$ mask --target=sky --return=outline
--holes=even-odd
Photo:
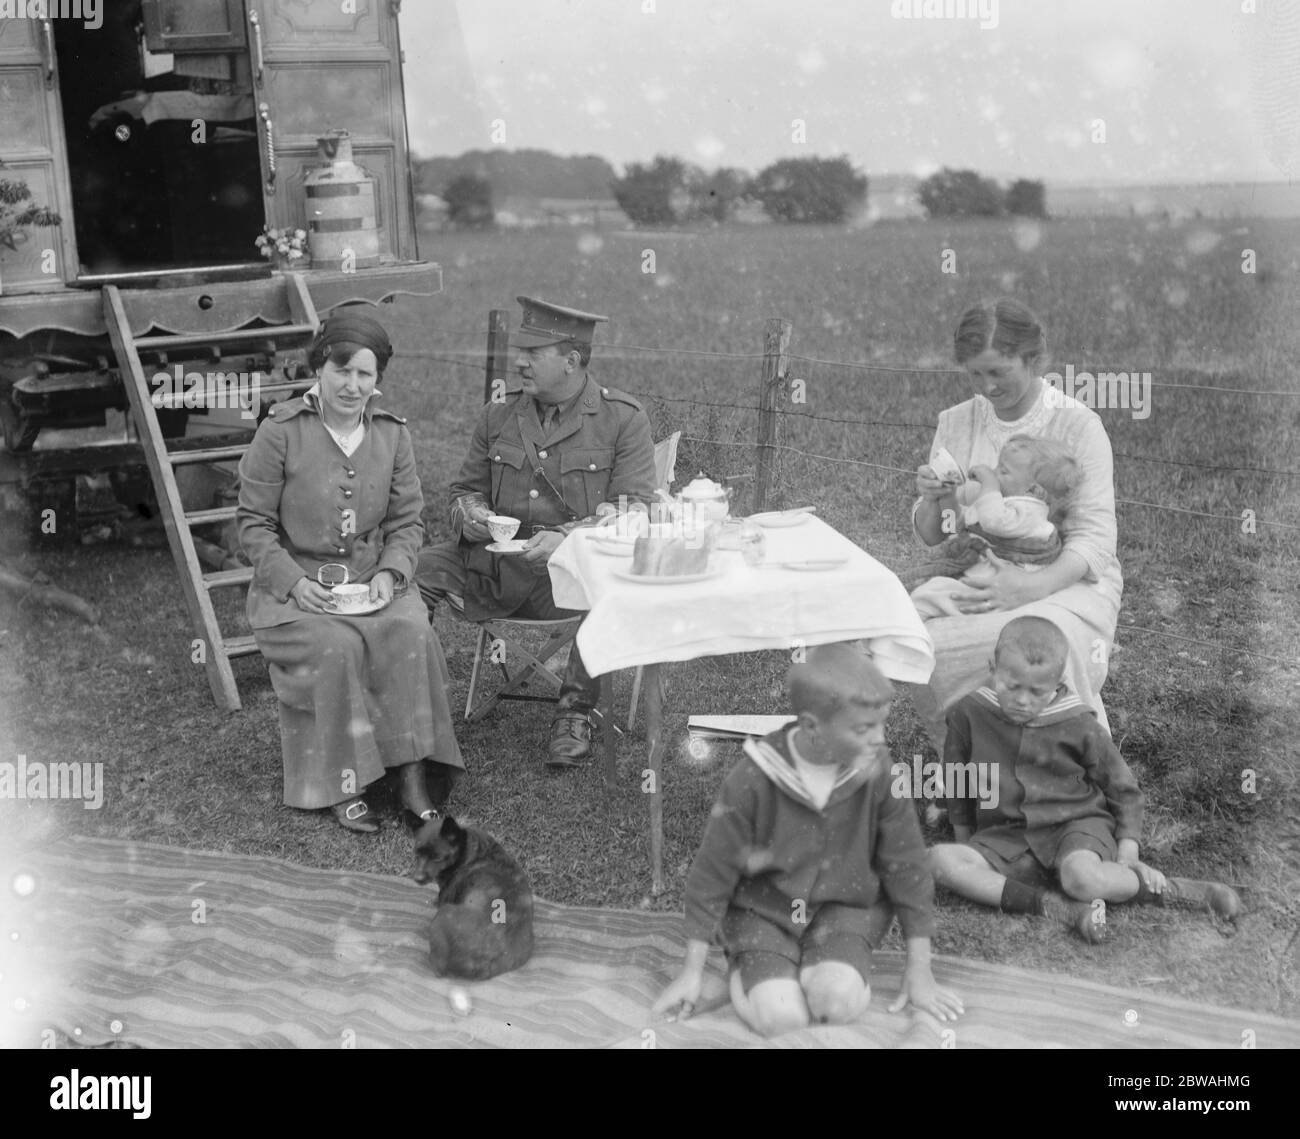
[[[847,155],[865,174],[927,174],[943,165],[974,168],[985,174],[1081,183],[1246,181],[1300,179],[1300,0],[458,0],[405,0],[401,21],[412,150],[422,158],[501,146],[603,156],[619,167],[665,152],[707,167],[734,166],[753,172],[781,157]]]

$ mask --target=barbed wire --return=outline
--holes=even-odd
[[[688,355],[739,360],[761,360],[765,358],[766,353],[738,353],[678,348],[667,349],[660,347],[623,344],[606,344],[598,343],[593,346],[593,353],[608,357],[611,351],[623,350],[656,353],[667,355]]]
[[[744,441],[736,442],[682,435],[684,440],[726,446],[748,447],[767,446],[774,450],[795,454],[809,459],[840,464],[873,468],[908,475],[915,475],[915,469],[900,468],[889,465],[809,452],[784,444],[759,444]],[[1117,498],[1115,503],[1176,513],[1191,515],[1240,524],[1243,519],[1238,515],[1222,515],[1162,504]],[[1253,520],[1257,525],[1292,531],[1300,531],[1300,526],[1264,520],[1257,517]]]
[[[1117,498],[1115,503],[1130,506],[1135,506],[1220,520],[1225,520],[1239,524],[1244,520],[1238,515],[1222,515],[1162,504],[1148,503]],[[1257,525],[1300,532],[1300,526],[1267,521],[1256,517],[1253,521]]]
[[[746,447],[767,446],[774,450],[797,454],[808,458],[849,465],[866,467],[915,476],[916,471],[887,465],[840,457],[820,455],[808,452],[782,444],[757,444],[753,442],[734,442],[683,435],[681,440],[686,441],[728,446]]]
[[[480,362],[474,362],[446,357],[439,354],[425,351],[402,353],[399,359],[416,358],[433,360],[455,366],[471,368],[480,374],[484,373],[484,364]]]
[[[1292,667],[1300,667],[1300,660],[1276,657],[1246,649],[1188,637],[1138,625],[1120,624],[1117,629],[1142,632],[1186,643],[1191,643]],[[778,449],[792,451],[809,458],[818,458],[850,465],[871,467],[911,475],[914,471],[861,461],[827,456],[819,456],[777,444]],[[683,440],[729,446],[752,446],[752,444],[730,443],[726,441],[683,436]],[[1233,521],[1241,521],[1231,516],[1208,515],[1208,517],[1226,517]],[[1157,509],[1178,509],[1156,506]],[[1285,527],[1291,529],[1300,529],[1300,527]]]
[[[1300,667],[1300,659],[1277,657],[1233,646],[1168,632],[1138,625],[1119,623],[1117,627],[1117,634],[1120,630],[1141,632],[1177,641],[1215,649],[1221,651],[1245,656],[1291,667]]]
[[[960,368],[924,368],[846,361],[838,361],[792,353],[788,355],[788,360],[861,371],[919,375],[948,375],[961,378],[964,374]],[[1201,391],[1272,397],[1300,397],[1300,390],[1291,391],[1232,388],[1218,386],[1175,383],[1152,380],[1150,386],[1186,391]],[[1095,375],[1090,367],[1076,368],[1075,377],[1086,372]]]
[[[1175,460],[1113,452],[1115,458],[1150,463],[1179,466],[1202,470],[1253,473],[1291,477],[1300,477],[1300,472],[1269,468],[1235,467],[1210,464],[1203,464],[1185,460]]]
[[[1115,458],[1119,459],[1185,467],[1190,469],[1272,475],[1285,477],[1300,478],[1300,472],[1271,468],[1239,467],[1199,463],[1187,460],[1176,460],[1130,454],[1123,452],[1113,452]],[[806,419],[843,425],[874,427],[890,427],[934,431],[934,423],[918,423],[906,421],[871,420],[820,415],[810,412],[794,412],[778,408],[777,412],[795,421]],[[757,411],[762,409],[756,405],[713,402],[684,397],[659,397],[650,393],[632,392],[640,398],[665,400],[676,403],[698,403],[705,406]]]

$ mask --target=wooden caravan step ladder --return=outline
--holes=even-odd
[[[141,358],[141,352],[164,353],[176,360],[192,359],[204,349],[218,362],[223,351],[260,350],[279,352],[308,344],[321,323],[301,274],[286,274],[288,323],[246,329],[188,332],[135,337],[130,316],[139,328],[163,301],[159,291],[121,293],[113,284],[102,289],[106,323],[133,414],[196,636],[202,639],[207,676],[216,704],[226,711],[239,711],[241,703],[230,660],[258,652],[253,635],[226,637],[220,629],[210,594],[214,588],[246,586],[254,576],[251,566],[206,573],[199,560],[191,527],[234,519],[235,506],[186,512],[181,500],[174,468],[182,464],[232,462],[243,456],[249,444],[168,451]],[[258,395],[305,390],[312,381],[261,385]]]

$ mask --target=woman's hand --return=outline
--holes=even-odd
[[[930,466],[923,465],[918,468],[916,484],[918,493],[925,498],[936,502],[953,493],[953,485],[942,481]]]
[[[392,599],[396,586],[396,576],[389,570],[380,570],[371,579],[369,596],[371,603],[388,604]]]
[[[1027,572],[999,558],[989,550],[983,556],[992,570],[991,578],[978,584],[964,584],[961,594],[953,594],[954,603],[962,613],[976,614],[1015,609],[1047,597],[1083,579],[1089,567],[1081,555],[1068,550],[1062,552],[1054,562],[1033,573]]]
[[[303,576],[293,587],[290,592],[290,598],[305,612],[317,614],[330,613],[334,611],[334,596],[330,589]]]
[[[960,594],[953,594],[954,605],[964,614],[981,614],[996,611],[1017,609],[1047,595],[1038,579],[1042,575],[1029,573],[999,558],[990,551],[986,551],[983,557],[986,564],[992,568],[992,573],[979,583],[967,583]]]

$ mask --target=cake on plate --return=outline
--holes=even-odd
[[[639,537],[635,541],[631,571],[635,575],[664,577],[681,576],[707,572],[709,555],[709,543],[697,540],[689,542],[683,537],[658,538],[650,537]]]

